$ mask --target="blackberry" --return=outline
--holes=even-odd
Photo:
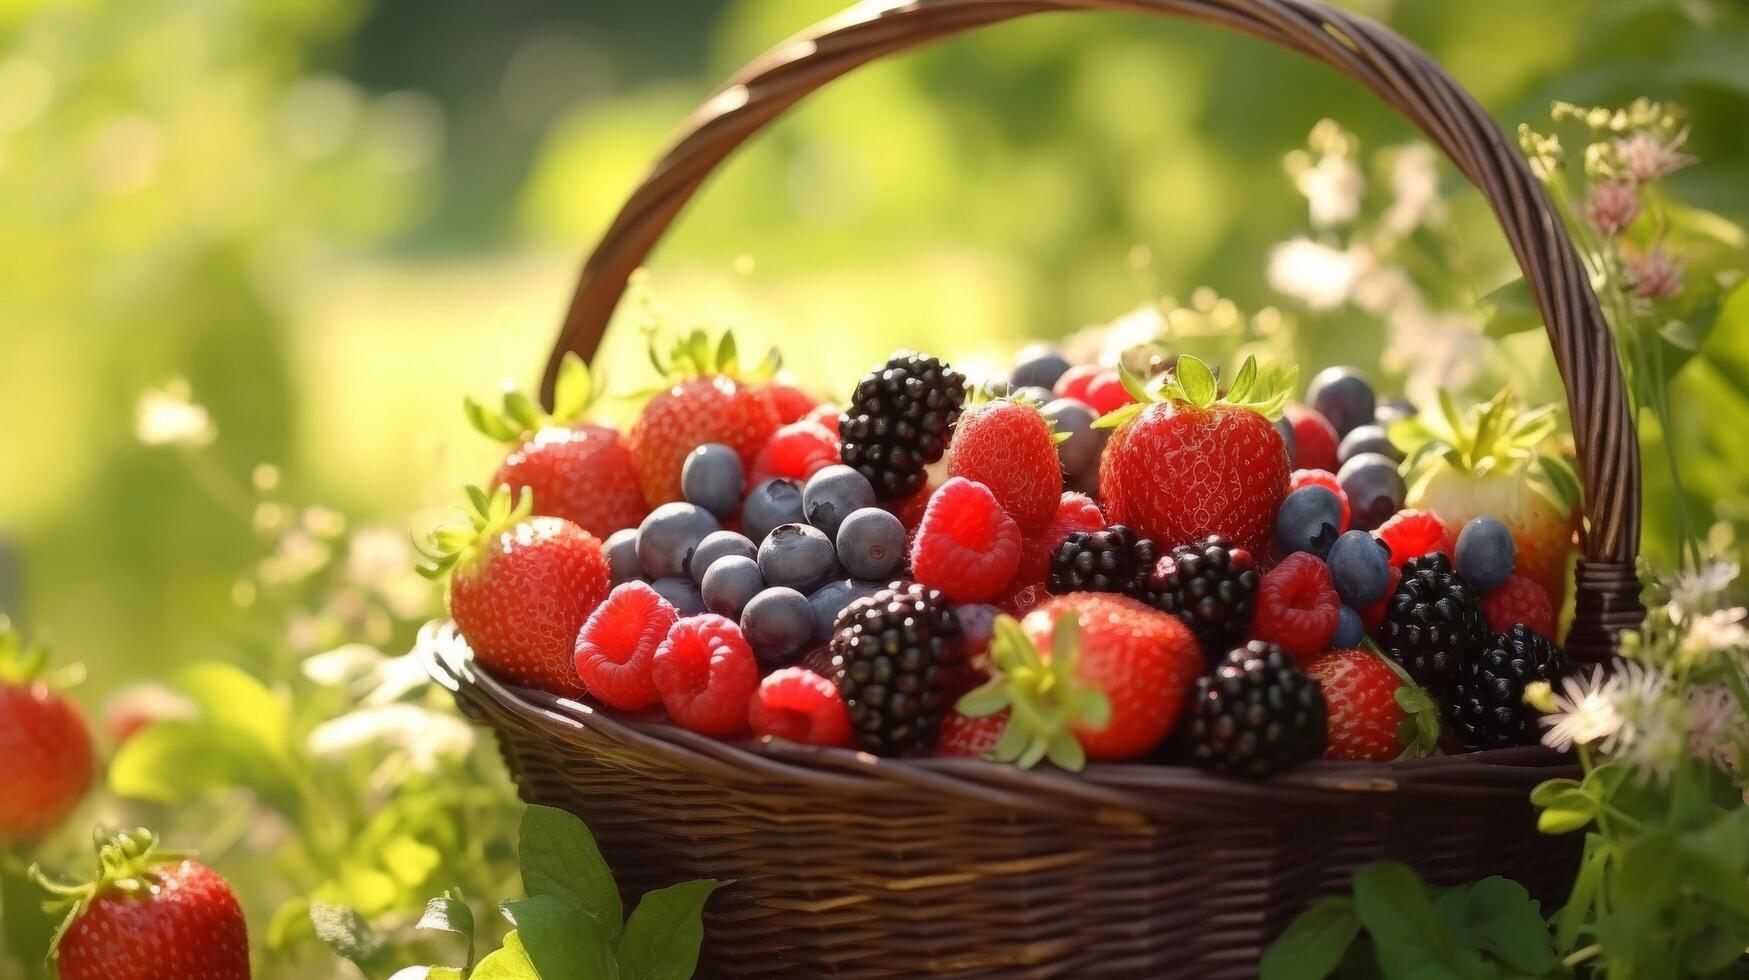
[[[1071,592],[1111,592],[1139,598],[1157,559],[1157,547],[1151,539],[1141,538],[1129,527],[1119,524],[1095,531],[1072,532],[1052,554],[1047,587],[1052,594],[1060,595]]]
[[[898,351],[882,366],[862,377],[840,419],[841,461],[857,470],[872,484],[879,499],[890,500],[910,496],[924,485],[926,465],[940,459],[966,398],[966,378],[935,357],[908,351]]]
[[[1187,732],[1191,759],[1196,766],[1213,771],[1258,777],[1267,776],[1320,755],[1326,741],[1327,707],[1319,683],[1304,673],[1279,646],[1261,641],[1253,641],[1229,651],[1211,673],[1197,680]]]
[[[1420,684],[1436,694],[1446,692],[1460,665],[1476,656],[1489,638],[1476,594],[1455,572],[1444,553],[1435,552],[1408,560],[1402,567],[1402,580],[1388,602],[1378,641],[1384,653],[1408,672]]]
[[[848,711],[858,747],[884,757],[933,745],[947,703],[946,674],[959,663],[961,630],[954,608],[942,594],[918,583],[901,580],[870,596],[855,600],[838,615],[830,648],[838,671],[837,682]]]
[[[1149,579],[1142,598],[1157,609],[1175,616],[1191,629],[1211,663],[1243,640],[1253,618],[1260,579],[1253,557],[1247,549],[1234,547],[1226,537],[1212,534],[1202,541],[1177,547],[1159,560]]]
[[[1533,681],[1555,682],[1564,671],[1564,659],[1560,650],[1547,639],[1519,623],[1506,633],[1492,635],[1478,655],[1459,664],[1445,707],[1450,735],[1465,748],[1473,750],[1527,745],[1536,742],[1535,714],[1522,702],[1525,686]]]

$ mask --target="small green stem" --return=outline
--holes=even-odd
[[[1603,950],[1601,944],[1592,944],[1573,952],[1562,960],[1563,965],[1570,968],[1578,965],[1601,954]]]

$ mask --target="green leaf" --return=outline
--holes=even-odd
[[[1141,413],[1147,406],[1140,403],[1128,403],[1100,417],[1092,423],[1092,428],[1107,429],[1117,429]]]
[[[421,918],[415,926],[420,929],[449,932],[462,937],[466,943],[467,951],[464,966],[471,966],[474,958],[475,927],[471,909],[456,893],[447,890],[443,895],[430,899]]]
[[[1388,977],[1447,977],[1460,978],[1473,975],[1481,965],[1475,952],[1461,949],[1446,922],[1434,906],[1419,878],[1406,866],[1392,862],[1382,862],[1357,869],[1353,875],[1355,909],[1377,948],[1379,963]]]
[[[6,950],[25,972],[25,976],[31,980],[44,975],[44,967],[58,920],[43,909],[44,890],[30,878],[25,868],[7,856],[0,855],[0,934],[4,940]]]
[[[1119,371],[1120,384],[1136,403],[1146,404],[1154,400],[1152,394],[1148,391],[1146,381],[1124,366],[1120,365]]]
[[[1261,960],[1259,980],[1321,980],[1336,970],[1348,949],[1360,931],[1361,923],[1351,899],[1344,897],[1319,898],[1308,906],[1266,950]]]
[[[528,897],[550,896],[567,907],[582,909],[614,939],[619,935],[623,919],[623,907],[612,873],[602,856],[592,835],[580,819],[565,811],[531,804],[524,812],[520,830],[520,858],[523,884]]]
[[[1531,488],[1544,496],[1563,513],[1570,513],[1581,504],[1583,490],[1577,475],[1572,466],[1562,457],[1547,453],[1537,453],[1531,463]]]
[[[651,891],[643,896],[627,922],[618,947],[618,966],[622,980],[685,980],[693,975],[703,937],[702,911],[708,899],[723,882],[699,879]]]
[[[619,973],[614,956],[613,937],[583,909],[567,906],[554,897],[542,895],[503,903],[502,910],[515,927],[529,960],[543,980],[617,980]]]
[[[1009,707],[1011,698],[1006,684],[998,676],[962,696],[956,704],[955,710],[968,717],[979,718],[993,715]]]
[[[294,814],[298,809],[296,793],[273,762],[233,741],[230,731],[202,722],[160,721],[141,730],[121,745],[110,765],[108,779],[110,790],[119,796],[179,807],[221,790],[239,787],[254,788],[266,803],[283,813]]]
[[[725,330],[719,341],[715,358],[716,373],[732,377],[740,375],[740,362],[737,344],[732,331]]]
[[[1246,397],[1250,392],[1257,379],[1258,371],[1255,357],[1247,355],[1233,381],[1228,387],[1225,397],[1231,402],[1238,404],[1244,404]]]
[[[1575,780],[1567,778],[1557,778],[1544,781],[1532,790],[1529,797],[1531,803],[1538,807],[1547,807],[1558,801],[1564,793],[1580,792],[1582,784]]]
[[[528,957],[517,932],[513,930],[505,935],[503,947],[486,956],[470,975],[469,980],[551,980],[551,978],[542,978]]]
[[[520,434],[498,412],[486,408],[471,398],[464,398],[463,405],[464,415],[474,429],[494,441],[508,443],[516,441]]]
[[[540,429],[547,419],[540,407],[529,394],[522,391],[513,389],[504,392],[503,401],[505,415],[515,422],[523,432],[530,432]]]
[[[1588,799],[1583,807],[1576,806],[1569,802],[1545,808],[1538,817],[1537,828],[1542,834],[1555,835],[1569,833],[1582,829],[1591,823],[1596,812]]]
[[[1477,303],[1489,310],[1483,333],[1490,337],[1497,338],[1542,328],[1543,321],[1527,283],[1522,277],[1509,282],[1480,298]]]
[[[1533,975],[1541,975],[1554,971],[1558,961],[1554,951],[1552,937],[1538,905],[1520,883],[1498,876],[1492,876],[1476,882],[1470,889],[1464,908],[1464,920],[1481,946],[1512,968]]]
[[[1191,355],[1181,355],[1177,363],[1176,374],[1184,399],[1194,406],[1206,407],[1212,404],[1217,396],[1218,388],[1213,372],[1205,362]]]
[[[362,968],[373,967],[387,945],[382,936],[351,907],[312,901],[308,913],[316,935],[338,955]]]
[[[291,744],[291,725],[289,712],[285,704],[252,675],[237,666],[219,662],[207,662],[193,665],[178,673],[175,686],[195,702],[203,720],[250,739],[264,754],[281,761],[289,759]]]
[[[596,392],[589,368],[575,351],[564,354],[555,384],[552,419],[562,422],[570,422],[579,419],[594,400]]]

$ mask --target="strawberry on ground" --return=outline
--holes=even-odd
[[[1351,518],[1350,503],[1335,473],[1320,469],[1295,469],[1290,476],[1289,494],[1306,486],[1318,486],[1329,490],[1337,497],[1340,507],[1340,526],[1337,533],[1344,533],[1350,528]]]
[[[33,843],[58,827],[80,803],[92,783],[95,765],[93,745],[87,722],[78,707],[39,678],[46,654],[41,646],[24,647],[4,616],[0,616],[0,845]]]
[[[635,581],[619,584],[591,614],[579,633],[575,648],[576,671],[591,695],[605,704],[625,710],[635,710],[655,704],[661,699],[650,673],[654,652],[678,617],[675,609],[645,582]]]
[[[956,711],[949,712],[942,720],[934,750],[935,756],[954,758],[983,758],[993,750],[1008,722],[1009,712],[1004,710],[995,714],[973,719]]]
[[[1443,553],[1449,560],[1453,558],[1454,537],[1447,524],[1438,515],[1415,509],[1405,509],[1390,517],[1374,531],[1374,536],[1385,543],[1390,548],[1389,563],[1394,568],[1399,568],[1410,559],[1435,552]]]
[[[678,620],[656,651],[652,663],[652,676],[666,710],[675,721],[689,730],[717,737],[731,737],[742,733],[748,726],[749,701],[760,683],[758,666],[751,648],[736,623],[720,615],[706,614]]]
[[[845,747],[852,743],[851,726],[847,710],[834,683],[817,673],[800,667],[790,667],[776,671],[763,680],[749,702],[747,723],[755,735],[773,737],[804,744]]]
[[[1014,519],[1003,510],[990,490],[980,483],[957,476],[944,483],[931,498],[909,552],[914,579],[947,595],[956,602],[983,602],[999,595],[1018,567],[1021,549],[1021,532]]]
[[[1431,698],[1382,657],[1366,650],[1342,650],[1324,654],[1306,666],[1306,673],[1320,684],[1327,707],[1327,736],[1323,758],[1352,761],[1389,761],[1405,754],[1416,756],[1430,754],[1438,739],[1437,709]]]
[[[1264,575],[1260,584],[1250,634],[1251,638],[1274,643],[1296,659],[1312,657],[1327,650],[1338,626],[1340,599],[1335,591],[1330,571],[1323,561],[1307,552],[1295,552]]]
[[[1284,413],[1293,429],[1295,443],[1293,465],[1299,469],[1317,469],[1333,472],[1338,469],[1339,436],[1333,425],[1319,412],[1302,404],[1292,403],[1285,406]]]
[[[839,439],[835,432],[815,422],[803,420],[786,424],[775,431],[754,460],[747,483],[750,487],[774,476],[805,483],[816,471],[840,462]]]
[[[600,541],[571,522],[551,517],[529,517],[531,502],[526,491],[513,507],[508,489],[500,487],[491,497],[471,486],[469,525],[440,528],[433,535],[434,552],[427,555],[431,564],[419,570],[430,579],[448,578],[448,605],[452,619],[480,663],[513,683],[573,697],[585,692],[575,665],[575,643],[584,623],[609,592],[609,572]]]
[[[1482,598],[1481,607],[1490,630],[1495,633],[1509,633],[1513,625],[1521,624],[1552,642],[1556,640],[1556,613],[1548,592],[1534,580],[1514,574],[1503,584]]]
[[[1056,513],[1062,491],[1062,471],[1051,426],[1037,407],[1027,402],[999,399],[965,408],[954,430],[945,456],[948,475],[967,478],[984,484],[1025,533],[1043,528]]]
[[[738,363],[729,333],[714,350],[701,330],[678,342],[669,361],[663,365],[671,385],[647,401],[627,437],[646,502],[652,507],[681,498],[680,474],[685,457],[700,445],[715,442],[733,446],[749,469],[780,422],[769,401],[761,395],[759,389],[736,378]]]

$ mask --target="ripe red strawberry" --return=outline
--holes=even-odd
[[[1114,369],[1106,369],[1093,376],[1086,385],[1083,399],[1097,413],[1103,415],[1114,411],[1137,400],[1132,393],[1127,390],[1118,371]]]
[[[463,403],[469,420],[483,435],[514,446],[493,478],[492,487],[508,485],[515,494],[527,489],[533,494],[535,514],[566,519],[601,539],[620,529],[637,526],[648,512],[625,438],[615,429],[582,420],[599,393],[587,367],[574,353],[566,356],[555,387],[555,407],[552,413],[542,413],[532,398],[516,390],[505,391],[503,412],[495,411],[469,399]]]
[[[93,743],[85,718],[76,706],[38,678],[47,653],[39,646],[24,648],[4,617],[0,615],[0,845],[29,843],[40,839],[59,826],[79,804],[91,785],[94,769]]]
[[[1285,401],[1284,379],[1259,384],[1255,362],[1248,357],[1225,396],[1218,398],[1213,373],[1202,361],[1187,355],[1179,358],[1177,373],[1145,390],[1139,383],[1130,382],[1138,392],[1164,401],[1127,405],[1097,423],[1115,430],[1104,451],[1099,476],[1100,493],[1109,521],[1130,525],[1140,535],[1154,539],[1163,552],[1217,533],[1255,554],[1267,554],[1277,510],[1288,489],[1289,471],[1285,446],[1269,419]]]
[[[1481,607],[1491,632],[1508,633],[1513,625],[1520,624],[1554,642],[1556,638],[1556,615],[1550,596],[1544,588],[1527,577],[1514,574],[1502,585],[1481,598]]]
[[[1335,428],[1322,414],[1307,406],[1293,403],[1285,406],[1284,413],[1293,429],[1295,443],[1293,465],[1300,469],[1319,469],[1333,472],[1338,469],[1339,436]]]
[[[736,449],[749,470],[765,444],[780,424],[769,400],[761,396],[759,389],[735,378],[739,367],[731,336],[726,333],[714,353],[704,331],[697,331],[677,343],[668,363],[652,350],[652,356],[674,383],[648,400],[629,433],[628,442],[646,502],[652,507],[681,498],[680,473],[686,455],[704,443],[724,443]]]
[[[1036,406],[1023,402],[1001,399],[972,406],[962,412],[947,449],[946,463],[949,476],[964,477],[984,484],[1025,533],[1042,529],[1056,513],[1062,491],[1062,472],[1051,427]]]
[[[1077,364],[1069,367],[1059,378],[1053,387],[1053,394],[1060,398],[1068,397],[1088,402],[1088,389],[1094,380],[1107,370],[1095,364]]]
[[[678,620],[656,651],[652,663],[652,675],[667,712],[679,724],[697,733],[728,738],[742,733],[748,725],[749,701],[760,683],[758,667],[751,648],[736,623],[720,615],[706,614]]]
[[[1328,649],[1339,622],[1340,599],[1335,591],[1330,571],[1323,561],[1306,552],[1294,552],[1264,575],[1260,584],[1250,631],[1251,638],[1273,643],[1297,659],[1312,657]]]
[[[765,385],[759,389],[760,395],[771,405],[774,414],[780,424],[787,424],[803,419],[819,406],[818,400],[792,385],[774,382]]]
[[[1021,534],[1017,523],[1003,510],[990,490],[979,483],[957,476],[944,483],[930,499],[909,553],[915,580],[940,591],[956,602],[982,602],[997,596],[1012,577],[1020,562]]]
[[[589,616],[576,640],[575,661],[577,672],[590,694],[607,705],[625,710],[637,710],[654,704],[661,699],[650,673],[654,652],[678,617],[675,609],[646,583],[634,580],[617,586]]]
[[[779,738],[804,744],[847,747],[852,743],[851,725],[847,710],[835,684],[818,673],[799,667],[789,667],[777,671],[766,677],[749,702],[747,722],[755,735]]]
[[[1437,710],[1430,696],[1410,682],[1386,659],[1366,650],[1344,650],[1327,653],[1308,664],[1305,672],[1320,684],[1327,706],[1327,736],[1323,758],[1353,761],[1388,761],[1403,756],[1429,755],[1438,738]]]
[[[1169,732],[1205,662],[1194,636],[1179,620],[1129,598],[1105,593],[1073,593],[1047,600],[1018,624],[1009,619],[999,619],[991,656],[996,673],[990,682],[959,699],[959,713],[981,718],[1014,706],[1009,723],[991,757],[1027,768],[1046,758],[1059,767],[1074,772],[1088,759],[1114,761],[1137,758],[1156,748]]]
[[[747,482],[750,487],[772,477],[781,477],[805,483],[816,471],[841,462],[839,438],[833,431],[815,422],[797,421],[778,428],[757,455]]]
[[[431,564],[419,570],[430,579],[448,578],[448,605],[451,616],[480,663],[514,683],[573,697],[585,693],[575,665],[575,644],[582,626],[609,592],[609,570],[599,541],[570,521],[549,517],[529,517],[531,502],[526,491],[513,507],[508,489],[500,488],[489,498],[476,487],[467,488],[472,508],[469,525],[440,528],[433,536],[434,552],[427,555]]]
[[[1005,710],[989,716],[972,718],[955,711],[950,712],[942,719],[934,752],[937,757],[962,758],[984,758],[994,749],[1008,723],[1009,712]]]
[[[1337,533],[1344,533],[1350,528],[1351,518],[1350,503],[1335,474],[1327,470],[1315,469],[1296,469],[1290,475],[1289,494],[1306,486],[1318,486],[1329,490],[1337,497],[1340,507],[1340,526]]]
[[[1449,525],[1437,515],[1416,509],[1405,509],[1388,519],[1373,532],[1375,537],[1384,542],[1390,549],[1389,561],[1392,567],[1399,568],[1410,559],[1434,552],[1443,553],[1449,561],[1453,556],[1455,535],[1449,530]]]
[[[1052,553],[1072,533],[1079,531],[1097,531],[1107,526],[1102,513],[1092,499],[1081,493],[1065,492],[1059,499],[1055,513],[1042,531],[1023,536],[1020,564],[1004,593],[1012,595],[1030,587],[1042,587],[1048,575]]]
[[[52,949],[61,980],[165,980],[170,977],[204,980],[247,980],[251,976],[245,915],[229,885],[219,874],[198,862],[156,850],[156,838],[146,830],[135,830],[99,842],[100,877],[91,884],[71,885],[49,882],[37,872],[37,881],[68,906],[68,923]]]

